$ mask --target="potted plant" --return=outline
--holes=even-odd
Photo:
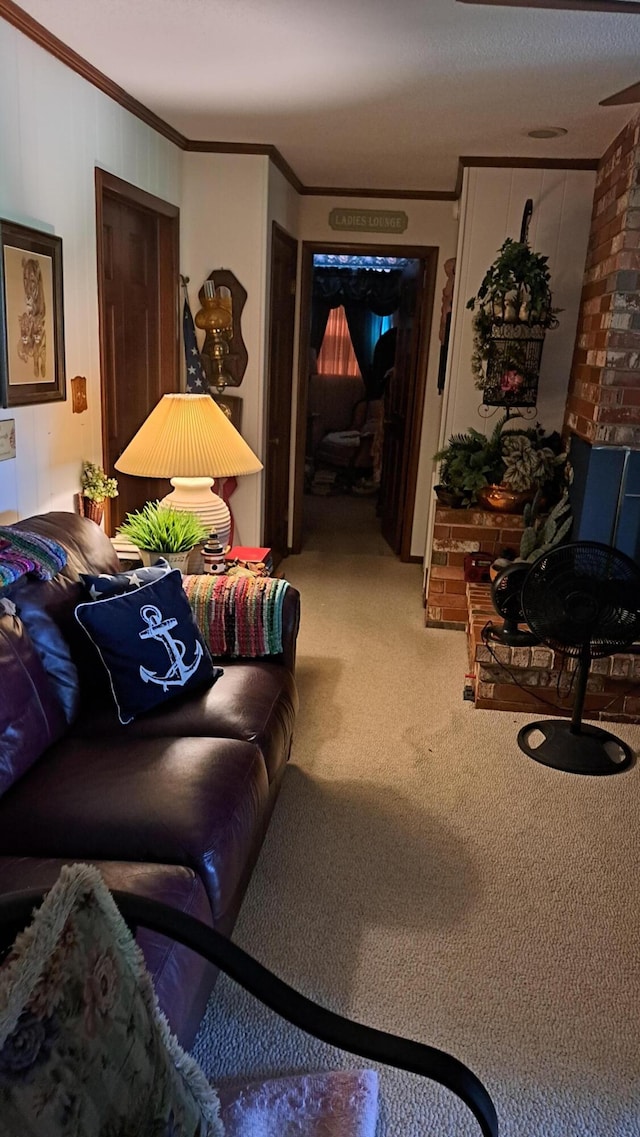
[[[497,258],[486,272],[476,295],[468,301],[467,308],[475,312],[473,323],[474,343],[472,358],[472,370],[478,388],[483,391],[485,404],[511,406],[535,405],[542,346],[546,330],[557,325],[556,310],[552,306],[548,258],[532,251],[527,242],[507,238],[499,250]]]
[[[159,501],[149,502],[140,510],[128,514],[117,532],[138,547],[144,565],[151,565],[160,557],[164,557],[171,565],[185,572],[191,550],[207,538],[207,530],[196,514],[163,506]]]
[[[503,465],[500,449],[500,435],[507,417],[502,417],[489,437],[470,427],[468,432],[452,436],[446,446],[433,457],[440,463],[440,483],[434,487],[440,503],[449,506],[471,506],[477,501],[479,492],[484,486],[502,478]]]
[[[532,503],[525,507],[524,516],[525,527],[522,536],[519,551],[519,560],[532,563],[552,548],[564,541],[569,535],[573,522],[568,489],[565,487],[559,500],[547,515],[544,511],[540,492],[537,493]]]
[[[447,446],[433,457],[440,462],[440,484],[434,488],[442,504],[451,504],[446,494],[456,494],[458,505],[470,506],[478,502],[484,508],[507,512],[521,512],[539,489],[544,489],[550,498],[557,498],[567,456],[562,452],[561,439],[557,433],[547,434],[541,426],[524,429],[504,430],[508,416],[504,415],[497,423],[491,435],[487,436],[472,428],[466,433],[452,436]]]
[[[102,521],[104,509],[104,501],[118,496],[118,488],[116,479],[106,475],[102,466],[85,460],[82,466],[80,503],[82,515],[89,518],[98,524]]]
[[[544,502],[544,491],[551,497],[557,496],[559,483],[563,473],[567,455],[562,450],[560,437],[556,432],[547,435],[540,425],[533,428],[504,431],[501,435],[499,444],[502,463],[501,475],[497,481],[482,487],[478,492],[478,500],[486,508],[507,512],[522,512],[527,504],[541,491]]]

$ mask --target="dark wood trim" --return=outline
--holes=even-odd
[[[180,214],[179,207],[144,190],[96,166],[95,173],[96,193],[101,196],[106,191],[112,195],[124,198],[126,201],[167,217],[178,218]]]
[[[87,61],[11,0],[0,0],[0,16],[45,50],[181,149],[193,152],[214,153],[262,154],[268,157],[297,192],[304,196],[350,197],[413,200],[453,201],[460,197],[463,169],[467,166],[484,166],[565,169],[597,169],[599,159],[580,159],[460,156],[456,183],[454,190],[414,190],[305,186],[276,146],[272,144],[190,140]],[[553,8],[567,7],[566,0],[541,0],[535,5]],[[586,0],[576,0],[574,8],[594,11],[594,4]],[[487,0],[460,0],[467,3],[479,3]],[[500,5],[514,0],[494,0]],[[621,10],[627,11],[631,4],[622,4]],[[607,105],[612,100],[606,100],[600,105]]]
[[[276,146],[272,144],[255,143],[223,142],[200,140],[186,140],[185,150],[193,152],[208,153],[222,153],[263,155],[268,157],[298,193],[304,193],[304,188],[302,183]]]
[[[636,82],[599,102],[599,106],[606,106],[629,105],[640,101],[640,82]]]
[[[297,554],[302,552],[304,487],[304,468],[308,395],[308,366],[310,339],[310,319],[314,253],[325,252],[348,254],[397,256],[421,260],[425,274],[420,327],[421,340],[414,399],[409,414],[411,419],[405,512],[400,555],[402,562],[411,559],[410,551],[414,517],[418,467],[425,395],[438,255],[439,249],[433,246],[302,241],[302,248],[297,407],[295,435],[294,482],[292,553]]]
[[[274,219],[271,225],[271,237],[269,287],[268,333],[267,356],[267,379],[265,391],[265,424],[268,433],[270,424],[270,406],[272,375],[271,371],[274,327],[273,316],[274,274],[273,243],[275,235],[295,253],[295,273],[294,286],[297,282],[297,266],[298,240]],[[289,462],[287,488],[287,516],[289,507],[291,484],[291,439],[296,427],[291,413],[287,442],[289,455]],[[294,306],[292,352],[292,363],[295,363],[295,332],[296,328],[295,295],[294,291]],[[261,523],[262,540],[265,544],[266,500],[264,500]],[[290,395],[292,400],[295,382],[295,370],[292,366]],[[292,548],[287,545],[281,559],[291,554]],[[267,456],[270,453],[267,433]],[[297,442],[294,451],[294,464],[297,451]],[[287,543],[289,538],[289,530],[287,532]]]
[[[302,551],[304,494],[304,471],[307,429],[310,334],[311,329],[310,324],[313,270],[313,252],[321,250],[312,243],[302,241],[299,324],[298,369],[295,433],[294,466],[294,487],[291,552],[299,555]]]
[[[459,156],[455,192],[455,197],[459,198],[461,193],[464,169],[469,167],[490,168],[558,169],[577,170],[598,170],[600,158],[548,158],[526,157],[492,156]]]
[[[406,562],[411,559],[411,544],[414,519],[418,469],[419,464],[431,333],[439,248],[431,246],[423,248],[420,259],[423,273],[422,299],[420,318],[420,340],[415,382],[411,393],[412,397],[407,411],[407,415],[410,425],[405,501],[400,554],[401,561]]]
[[[560,11],[579,11],[597,13],[613,13],[636,14],[640,13],[640,3],[633,0],[458,0],[458,2],[476,5],[548,9]]]
[[[298,239],[290,233],[277,221],[273,220],[271,228],[272,236],[277,233],[280,239],[287,243],[291,248],[295,248],[297,254],[298,244]]]
[[[11,0],[0,0],[0,16],[49,53],[166,138],[180,148],[185,150],[187,141],[182,134],[140,102],[62,41]]]
[[[406,563],[413,563],[422,565],[424,561],[424,557],[420,555],[411,555],[406,558]],[[426,605],[426,593],[423,598],[423,607],[427,606]]]
[[[103,278],[104,246],[103,241],[103,204],[105,196],[118,197],[155,214],[158,220],[158,245],[159,249],[158,282],[159,295],[169,296],[173,287],[174,301],[171,310],[166,310],[160,328],[161,345],[160,354],[164,391],[177,391],[180,387],[180,331],[179,308],[179,208],[97,167],[95,172],[97,282],[99,326],[100,389],[101,409],[101,433],[103,464],[109,449],[107,429],[106,398],[104,379],[106,372],[106,347],[102,315],[104,301]],[[105,531],[110,532],[110,504],[108,499],[105,503]]]
[[[357,197],[367,198],[448,201],[456,200],[456,190],[410,190],[332,187],[302,186],[299,192],[304,196]]]

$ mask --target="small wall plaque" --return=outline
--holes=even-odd
[[[86,388],[87,382],[86,377],[82,376],[76,376],[71,379],[72,403],[72,413],[82,413],[88,409],[87,394]]]
[[[0,420],[0,461],[11,459],[16,457],[15,431],[15,419]]]
[[[401,233],[405,231],[408,225],[408,216],[405,211],[373,210],[340,207],[332,209],[329,215],[329,224],[332,229],[337,230],[362,231],[384,233]]]

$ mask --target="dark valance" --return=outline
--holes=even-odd
[[[383,272],[371,270],[360,270],[325,268],[315,268],[313,278],[313,298],[319,300],[323,300],[329,308],[356,302],[380,317],[390,315],[398,308],[402,270]]]

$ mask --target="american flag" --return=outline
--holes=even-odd
[[[196,338],[194,323],[185,289],[185,295],[183,311],[183,335],[186,364],[186,393],[207,393],[207,385],[205,372],[201,361]]]

